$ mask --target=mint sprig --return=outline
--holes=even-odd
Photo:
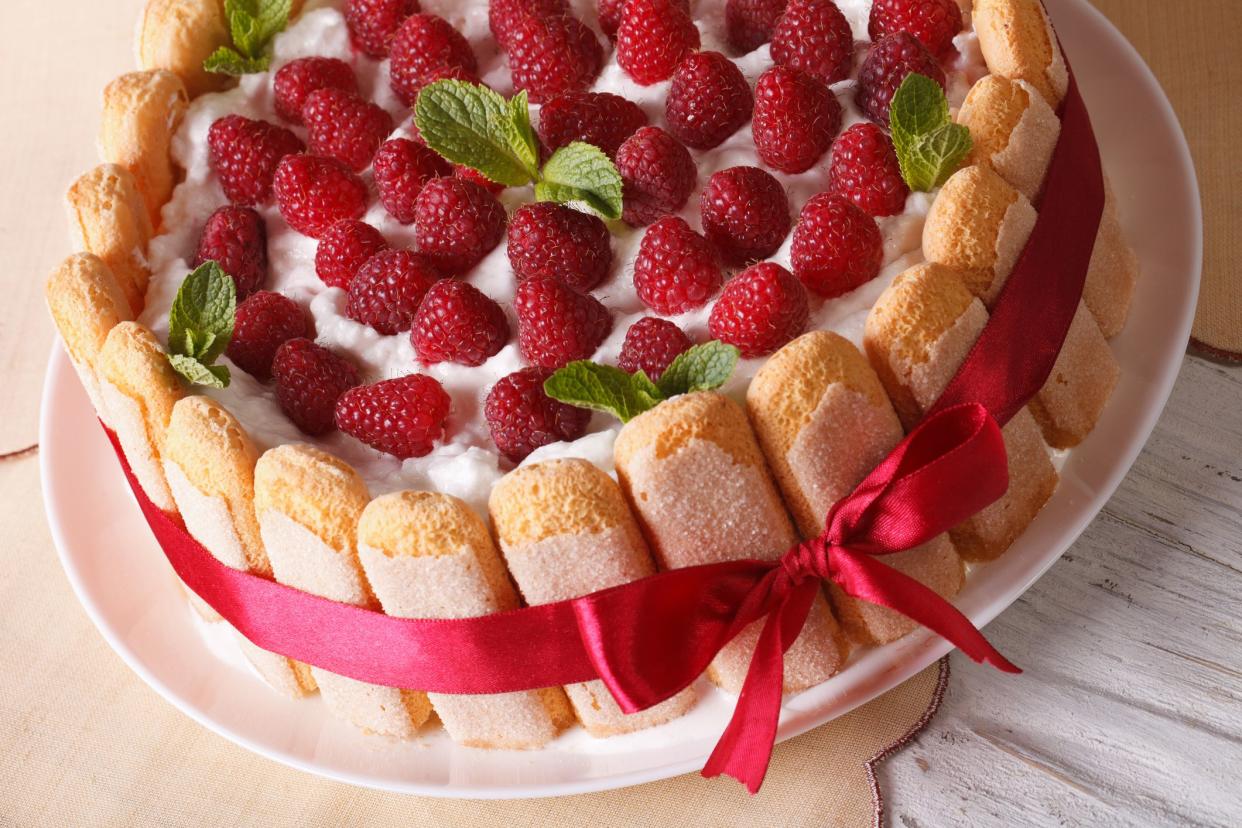
[[[942,185],[962,164],[971,152],[972,142],[968,128],[952,122],[947,98],[942,87],[931,78],[912,72],[902,81],[890,104],[890,128],[903,179],[912,190],[928,192]]]
[[[204,69],[209,72],[233,75],[242,75],[267,71],[270,65],[272,53],[271,45],[274,37],[286,27],[292,10],[292,0],[224,0],[224,11],[229,23],[233,47],[221,46],[204,61]]]
[[[208,261],[191,272],[182,283],[172,304],[169,315],[168,360],[175,370],[191,383],[219,388],[228,387],[231,377],[227,366],[213,364],[225,351],[232,336],[236,309],[236,288],[233,280],[215,261]]]

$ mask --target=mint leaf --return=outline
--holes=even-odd
[[[583,142],[575,141],[556,151],[543,167],[541,180],[536,184],[536,198],[541,201],[568,202],[582,202],[607,219],[620,219],[622,212],[622,181],[615,165],[601,149]]]
[[[929,134],[920,137],[912,143],[903,143],[903,148],[897,152],[903,177],[912,190],[927,192],[943,185],[950,176],[959,169],[971,151],[972,143],[969,129],[963,125],[948,123]]]
[[[511,149],[528,170],[533,171],[538,168],[539,156],[538,145],[531,125],[527,92],[523,90],[508,101],[509,117],[506,123],[506,133],[509,139]]]
[[[220,47],[204,61],[204,69],[210,72],[234,75],[240,75],[266,71],[271,66],[271,43],[275,36],[287,26],[292,10],[292,0],[224,0],[224,11],[229,23],[234,48]]]
[[[914,139],[929,134],[951,122],[949,107],[946,95],[940,85],[930,78],[916,73],[910,73],[905,78],[892,99],[890,106],[890,130],[896,143],[901,140]]]
[[[270,64],[270,58],[266,57],[256,58],[248,58],[227,47],[220,47],[204,61],[203,67],[208,72],[238,76],[267,71]]]
[[[658,389],[642,372],[631,375],[617,368],[584,360],[570,363],[557,371],[544,383],[544,390],[550,397],[571,405],[612,414],[625,423],[661,402],[663,398]]]
[[[415,123],[426,144],[450,162],[471,167],[493,181],[508,186],[522,186],[535,179],[537,161],[532,150],[534,138],[530,130],[528,113],[524,120],[525,126],[515,122],[514,109],[502,96],[487,87],[458,80],[446,79],[430,84],[421,91],[415,103]]]
[[[225,388],[230,384],[231,376],[228,367],[223,365],[209,365],[191,357],[178,354],[169,354],[168,358],[175,371],[193,384],[217,388]]]
[[[170,364],[190,382],[217,387],[226,387],[230,381],[227,367],[212,365],[226,349],[233,332],[236,304],[236,289],[232,279],[215,261],[208,261],[189,274],[182,283],[170,308],[168,347]]]
[[[693,347],[675,358],[661,376],[657,384],[662,396],[668,397],[701,391],[715,390],[725,384],[733,373],[741,353],[736,347],[713,340]]]

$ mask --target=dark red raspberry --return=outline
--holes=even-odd
[[[721,53],[708,51],[689,55],[677,66],[665,103],[665,112],[669,131],[687,146],[699,149],[711,149],[722,143],[750,119],[754,104],[752,92],[740,69]]]
[[[782,172],[794,174],[806,171],[827,152],[841,126],[843,109],[830,89],[814,77],[799,70],[783,66],[774,66],[762,74],[756,85],[752,131],[758,157],[767,165]]]
[[[393,38],[403,21],[420,10],[417,0],[347,0],[344,10],[345,19],[353,45],[370,56],[381,59],[388,56]]]
[[[623,7],[620,24],[617,33],[616,60],[627,75],[640,85],[650,85],[669,78],[682,60],[700,47],[700,35],[688,12],[674,0],[628,0]]]
[[[507,251],[511,265],[519,280],[543,276],[559,279],[578,291],[590,291],[607,276],[612,262],[611,236],[604,222],[592,215],[553,202],[538,202],[520,207],[511,218],[508,232]]]
[[[271,197],[274,174],[281,159],[288,155],[302,152],[306,148],[291,130],[267,122],[252,120],[239,115],[230,115],[215,121],[208,132],[209,164],[219,178],[226,197],[233,203],[245,206],[253,206],[263,203]]]
[[[334,224],[341,220],[359,218],[366,212],[368,197],[365,184],[345,166],[337,161],[310,155],[292,155],[286,157],[278,167],[272,184],[280,212],[289,225],[302,234],[318,239]]]
[[[403,224],[410,224],[414,221],[416,199],[423,186],[432,178],[452,175],[453,166],[434,151],[424,145],[405,138],[395,138],[381,145],[373,160],[373,174],[380,201],[391,216]]]
[[[284,65],[274,76],[273,84],[275,108],[278,115],[285,120],[298,124],[303,124],[302,109],[309,95],[321,89],[336,89],[346,92],[358,93],[357,81],[351,67],[342,60],[322,57],[306,57],[294,60]]]
[[[808,323],[809,307],[806,289],[796,277],[779,265],[771,262],[763,262],[747,268],[729,282],[712,310],[709,320],[709,329],[714,338],[739,348],[743,357],[750,358],[772,353],[802,333]]]
[[[378,105],[364,100],[355,93],[334,89],[323,89],[312,93],[306,100],[302,113],[308,129],[308,139],[311,152],[325,157],[334,158],[357,172],[364,170],[370,163],[377,150],[394,128],[391,116]]]
[[[883,262],[883,239],[875,220],[845,197],[830,193],[820,193],[807,202],[801,212],[793,234],[791,255],[793,272],[809,290],[825,298],[833,298],[854,290],[877,276]]]
[[[756,167],[738,166],[719,171],[711,177],[700,198],[700,210],[705,236],[717,247],[728,264],[739,265],[765,258],[777,250],[788,233],[790,225],[789,205],[783,187],[772,175]]]
[[[272,291],[258,291],[237,306],[233,331],[225,354],[235,365],[261,381],[267,381],[271,376],[273,359],[280,346],[290,339],[301,338],[313,339],[315,335],[313,323],[305,310],[290,298]]]
[[[596,146],[611,158],[626,139],[648,122],[646,114],[636,104],[621,96],[609,93],[568,92],[550,100],[540,108],[538,133],[548,154],[574,141],[582,141]]]
[[[595,33],[578,19],[566,14],[545,17],[525,16],[516,22],[508,36],[507,53],[514,87],[518,90],[526,90],[531,102],[540,103],[563,93],[585,90],[591,86],[603,66],[603,52]]]
[[[253,208],[228,205],[214,211],[205,224],[200,237],[193,262],[194,268],[210,260],[215,262],[234,280],[238,301],[244,299],[264,284],[268,270],[267,235],[265,222]]]
[[[513,462],[520,462],[537,448],[560,441],[575,441],[584,434],[591,417],[591,411],[562,403],[547,396],[543,389],[544,383],[554,371],[535,367],[529,367],[505,376],[491,390],[486,399],[484,413],[493,441],[502,454]]]
[[[454,165],[452,172],[453,176],[479,185],[494,195],[498,194],[505,189],[505,185],[493,181],[478,171],[470,167],[463,165]]]
[[[443,437],[445,421],[450,413],[451,399],[439,382],[423,373],[405,376],[353,388],[341,395],[336,405],[335,422],[339,429],[377,450],[402,459],[424,456],[432,451],[435,442]]]
[[[352,363],[307,338],[294,338],[280,345],[272,361],[272,373],[275,379],[276,397],[282,411],[302,431],[313,436],[325,433],[333,429],[335,408],[339,397],[359,382],[356,370]]]
[[[420,304],[430,287],[444,276],[424,256],[409,250],[391,249],[378,252],[364,263],[350,284],[346,312],[349,317],[374,329],[381,334],[392,335],[410,329]]]
[[[854,54],[854,40],[850,24],[833,0],[790,0],[772,35],[771,46],[771,58],[776,64],[790,66],[809,73],[828,85],[847,79],[851,72]]]
[[[430,288],[419,307],[412,328],[411,341],[418,358],[425,364],[451,362],[471,366],[479,366],[503,348],[510,336],[509,323],[501,306],[470,284],[456,279],[442,279]]]
[[[571,11],[566,0],[490,0],[488,7],[489,28],[493,37],[503,50],[507,51],[509,39],[513,30],[522,19],[528,16],[545,17],[569,15]]]
[[[705,305],[719,289],[724,279],[715,249],[704,237],[692,230],[684,220],[675,216],[664,216],[651,225],[644,234],[634,265],[634,284],[640,300],[659,314],[676,315]]]
[[[870,123],[861,123],[848,128],[834,143],[829,170],[830,190],[848,198],[869,215],[877,217],[899,214],[903,211],[909,191],[902,177],[898,160],[890,138],[881,129]]]
[[[668,133],[656,127],[644,127],[631,136],[618,150],[615,161],[623,182],[624,206],[623,219],[633,227],[646,225],[664,215],[679,211],[686,203],[697,181],[697,167],[688,150]]]
[[[872,46],[859,73],[855,102],[867,117],[886,129],[889,124],[891,101],[901,83],[910,73],[917,73],[932,79],[945,89],[946,78],[938,62],[920,41],[911,34],[901,32],[885,37]]]
[[[551,277],[537,277],[523,280],[518,287],[514,303],[519,325],[519,347],[522,355],[530,364],[556,370],[572,361],[590,358],[612,329],[612,318],[606,307],[589,294],[580,293],[559,280]]]
[[[675,323],[655,317],[644,317],[632,325],[627,331],[618,360],[618,366],[626,372],[635,373],[641,369],[652,381],[658,380],[675,358],[690,349],[694,343]]]
[[[939,58],[944,58],[953,49],[953,39],[963,28],[962,10],[957,0],[874,0],[870,15],[868,31],[872,41],[878,41],[887,35],[903,32],[907,32],[918,38],[931,53]]]
[[[770,41],[774,30],[787,5],[788,0],[727,0],[725,10],[727,39],[730,45],[737,53],[745,54]]]
[[[444,19],[434,14],[413,14],[403,22],[393,38],[390,51],[390,85],[399,98],[408,105],[412,105],[423,87],[434,81],[448,77],[472,80],[477,79],[477,60],[467,40]]]
[[[359,220],[350,219],[338,222],[330,227],[321,238],[317,248],[315,262],[317,276],[326,285],[347,290],[359,270],[367,260],[379,252],[388,248],[388,244],[379,230]]]
[[[487,189],[473,182],[454,177],[433,179],[425,184],[415,202],[415,229],[420,251],[446,274],[461,274],[471,269],[498,244],[505,235],[506,210]]]

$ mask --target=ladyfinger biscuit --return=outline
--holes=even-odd
[[[1053,29],[1040,0],[975,0],[972,19],[982,53],[990,71],[1005,78],[1025,80],[1033,86],[1053,108],[1057,107],[1065,96],[1069,82],[1068,68]]]
[[[488,506],[497,537],[511,574],[528,604],[537,605],[575,598],[652,575],[655,568],[638,526],[617,484],[597,467],[582,459],[559,459],[517,468],[493,488]],[[696,697],[692,687],[650,709],[629,715],[623,713],[603,683],[597,680],[564,687],[578,719],[592,736],[602,737],[639,730],[677,718],[692,706]]]
[[[103,164],[81,176],[71,187],[67,195],[67,203],[82,245],[86,251],[99,257],[110,269],[124,292],[135,315],[142,311],[149,274],[145,258],[146,247],[154,233],[146,205],[132,175],[124,168],[114,164]]]
[[[100,149],[103,160],[126,168],[133,176],[137,187],[143,196],[152,226],[159,226],[161,208],[170,199],[177,175],[170,153],[170,144],[188,105],[188,96],[184,85],[178,76],[169,71],[156,69],[129,73],[116,78],[105,88],[100,136]]]
[[[191,98],[225,88],[231,79],[226,75],[210,73],[203,68],[204,61],[219,47],[229,45],[231,41],[229,29],[221,0],[148,0],[141,18],[137,35],[138,64],[144,69],[164,69],[181,78]]]
[[[615,446],[616,464],[621,483],[660,564],[667,570],[739,559],[776,560],[799,541],[773,483],[744,411],[735,402],[717,393],[695,393],[671,399],[633,419],[620,431]],[[839,669],[847,654],[847,644],[823,596],[818,596],[799,639],[785,655],[784,690],[792,693],[823,682]],[[709,670],[709,677],[729,692],[740,692],[762,624],[755,622],[720,651]]]
[[[293,588],[336,601],[363,606],[378,606],[361,569],[355,546],[358,521],[370,498],[365,483],[352,467],[328,453],[306,445],[282,445],[262,454],[255,467],[255,509],[262,540],[277,581]],[[369,684],[313,667],[309,668],[331,713],[366,731],[406,739],[411,738],[432,712],[425,693]]]
[[[520,604],[502,561],[481,519],[459,500],[444,494],[406,491],[386,495],[371,502],[363,513],[358,525],[358,551],[364,571],[384,611],[392,616],[423,618],[461,618],[482,616],[515,608]],[[430,703],[455,741],[469,746],[516,749],[532,749],[547,743],[573,721],[573,714],[561,687],[486,695],[451,695],[429,692]]]
[[[1120,333],[1125,326],[1139,274],[1139,263],[1137,254],[1126,239],[1118,216],[1115,196],[1106,178],[1106,198],[1100,228],[1092,254],[1084,287],[1083,299],[1095,318],[1104,337],[1110,339]]]

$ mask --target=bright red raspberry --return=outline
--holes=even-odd
[[[665,103],[665,112],[669,131],[687,146],[699,149],[711,149],[722,143],[750,119],[754,104],[752,92],[740,69],[721,53],[708,51],[689,55],[676,67]]]
[[[963,28],[962,10],[957,0],[874,0],[870,15],[868,31],[872,40],[878,41],[887,35],[905,31],[918,38],[932,54],[942,59],[953,49],[953,39]]]
[[[388,56],[392,40],[403,21],[420,10],[417,0],[347,0],[344,10],[345,19],[353,44],[368,55],[380,59]]]
[[[682,60],[700,47],[700,35],[688,12],[674,0],[629,0],[624,5],[617,34],[616,60],[630,78],[641,85],[650,85],[669,78]]]
[[[366,212],[368,196],[365,184],[343,164],[335,160],[309,155],[289,155],[279,165],[274,176],[273,187],[280,213],[292,228],[305,235],[318,239],[334,224],[341,220],[359,218]]]
[[[503,50],[507,51],[509,39],[515,27],[527,16],[544,17],[570,15],[571,11],[566,0],[490,0],[488,7],[489,28],[493,37]]]
[[[272,373],[275,379],[276,397],[282,411],[302,431],[313,436],[325,433],[333,429],[335,407],[342,394],[359,383],[356,368],[347,360],[306,338],[289,339],[279,346],[272,361]]]
[[[303,124],[302,109],[307,99],[312,93],[322,89],[335,89],[356,94],[358,90],[356,78],[350,65],[339,59],[320,57],[305,57],[286,63],[274,76],[273,85],[275,109],[278,115],[285,120],[298,124]]]
[[[510,263],[519,280],[544,276],[558,279],[579,291],[590,291],[607,276],[612,262],[611,235],[606,225],[597,217],[566,206],[550,202],[526,204],[515,212],[509,224],[507,250]]]
[[[632,325],[627,331],[618,360],[618,366],[626,372],[635,373],[641,369],[652,381],[658,380],[675,358],[690,349],[693,344],[689,337],[674,323],[657,317],[644,317]]]
[[[717,248],[728,263],[738,265],[765,258],[776,252],[788,233],[790,225],[789,205],[782,185],[770,174],[756,167],[738,166],[719,171],[711,177],[700,198],[700,212],[705,235]]]
[[[869,215],[877,217],[899,214],[903,211],[909,191],[902,177],[898,160],[890,138],[879,128],[867,122],[852,126],[836,139],[832,152],[829,173],[831,191],[847,197]]]
[[[424,456],[432,451],[435,442],[443,437],[445,422],[450,412],[451,399],[439,382],[423,373],[405,376],[353,388],[341,395],[336,405],[335,422],[339,429],[377,450],[402,459]]]
[[[644,234],[634,265],[634,284],[640,300],[659,314],[676,315],[705,305],[719,289],[724,279],[715,249],[704,237],[692,230],[684,220],[675,216],[664,216],[651,225]]]
[[[507,215],[504,208],[488,190],[473,182],[454,177],[432,179],[424,185],[415,202],[415,229],[420,251],[446,274],[461,274],[471,269],[504,238]]]
[[[885,37],[872,46],[859,73],[855,102],[867,117],[886,129],[889,123],[891,101],[901,83],[911,73],[921,74],[937,82],[943,88],[947,87],[945,75],[936,59],[917,38],[905,31]]]
[[[375,104],[364,100],[355,93],[329,88],[313,92],[306,100],[302,112],[307,127],[310,151],[316,154],[337,160],[359,173],[369,166],[377,150],[394,128],[393,120],[387,111]]]
[[[800,281],[780,265],[770,262],[762,262],[748,268],[730,280],[712,311],[709,320],[709,329],[714,338],[739,348],[743,357],[750,358],[772,353],[802,333],[807,324],[809,309],[807,292]]]
[[[502,454],[513,462],[520,462],[538,447],[561,441],[573,441],[585,434],[592,412],[551,399],[543,390],[544,382],[552,375],[553,371],[536,367],[529,367],[505,376],[491,390],[486,399],[484,413],[493,441]]]
[[[423,186],[433,178],[447,176],[453,173],[453,166],[434,151],[422,144],[406,138],[394,138],[381,145],[373,161],[373,174],[380,201],[391,216],[403,224],[410,224],[414,221],[416,199]]]
[[[313,323],[303,308],[286,296],[270,291],[258,291],[237,306],[233,333],[227,346],[226,355],[235,365],[261,381],[267,381],[271,376],[273,359],[280,346],[290,339],[301,338],[313,339],[315,335]]]
[[[581,141],[595,145],[612,159],[623,142],[648,122],[647,116],[638,105],[623,97],[611,93],[569,92],[551,99],[540,108],[538,134],[548,154],[574,141]]]
[[[877,276],[883,262],[883,240],[876,221],[845,197],[830,193],[820,193],[807,202],[801,212],[793,234],[791,255],[793,272],[809,290],[825,298],[834,298],[854,290]]]
[[[516,22],[508,37],[507,52],[514,88],[527,91],[530,101],[537,103],[547,101],[563,93],[585,90],[591,86],[603,66],[603,52],[595,33],[579,20],[567,14],[544,16],[525,16]]]
[[[790,0],[772,35],[771,56],[775,63],[801,69],[829,85],[847,79],[852,69],[854,50],[854,40],[850,24],[833,0]]]
[[[759,158],[767,165],[782,172],[793,174],[806,171],[827,152],[841,126],[843,109],[830,89],[810,74],[785,66],[774,66],[762,74],[756,85],[752,132]]]
[[[519,347],[524,360],[542,368],[557,369],[573,361],[590,358],[611,331],[613,321],[607,308],[591,295],[578,292],[558,279],[542,276],[524,280],[518,286],[514,303],[519,325]]]
[[[225,195],[233,203],[245,206],[253,206],[263,203],[271,197],[274,174],[281,159],[288,155],[302,152],[306,148],[291,130],[267,122],[252,120],[239,115],[230,115],[215,121],[208,132],[209,164],[219,177]]]
[[[378,229],[359,220],[350,219],[338,222],[330,227],[320,239],[316,252],[315,264],[317,277],[326,285],[347,290],[363,264],[377,253],[388,248],[388,243]]]
[[[426,257],[409,250],[391,249],[378,252],[364,263],[349,286],[346,314],[351,318],[374,329],[383,335],[393,335],[410,329],[420,304],[430,287],[444,277]]]
[[[454,279],[444,279],[437,282],[429,289],[420,305],[412,326],[411,342],[418,357],[424,364],[450,362],[477,367],[500,351],[509,340],[510,330],[506,315],[499,304],[469,283]]]
[[[263,285],[267,278],[268,262],[266,226],[261,216],[252,208],[229,205],[214,211],[204,225],[192,264],[195,268],[207,261],[214,261],[234,280],[238,301],[244,299]]]
[[[615,162],[623,182],[623,218],[630,225],[636,227],[646,225],[664,215],[679,211],[686,203],[697,181],[697,167],[688,150],[667,132],[656,127],[644,127],[625,141],[617,152]]]
[[[412,105],[423,87],[437,80],[450,77],[477,81],[477,60],[467,40],[444,19],[435,15],[418,13],[410,16],[403,22],[393,38],[390,51],[390,85],[399,98],[408,105]]]
[[[598,20],[601,29],[610,40],[615,40],[622,16],[623,9],[627,0],[598,0],[597,6]],[[676,5],[689,15],[689,0],[672,0]]]
[[[725,10],[727,39],[730,46],[740,54],[748,53],[771,40],[773,32],[786,7],[788,0],[727,0]]]

